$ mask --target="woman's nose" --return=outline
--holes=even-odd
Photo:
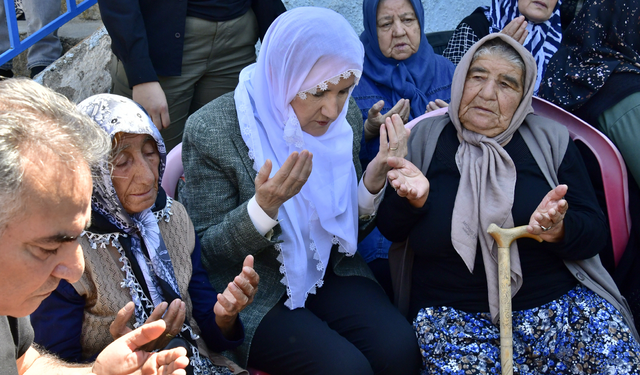
[[[406,33],[406,31],[403,26],[401,21],[400,20],[396,20],[398,21],[393,22],[392,30],[394,38],[395,37],[404,36]]]
[[[338,111],[339,105],[338,100],[340,99],[336,99],[334,100],[327,100],[327,102],[323,105],[322,114],[327,117],[332,121],[336,119],[338,115]]]
[[[479,94],[483,99],[490,100],[495,99],[497,96],[497,84],[492,80],[486,80],[483,85],[479,93]]]
[[[133,182],[135,182],[147,184],[155,181],[155,175],[152,170],[148,162],[143,158],[136,158],[134,165],[135,170],[134,175]]]

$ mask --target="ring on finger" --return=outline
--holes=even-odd
[[[165,336],[170,339],[172,339],[176,336],[170,333],[166,333],[166,334]]]
[[[540,226],[543,232],[545,232],[551,229],[552,227],[552,225],[548,226],[550,227],[545,227],[541,225]]]
[[[397,147],[390,147],[389,150],[391,151],[395,151],[399,148]]]

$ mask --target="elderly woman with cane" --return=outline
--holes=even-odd
[[[388,189],[380,208],[378,225],[382,233],[394,242],[407,241],[400,252],[410,272],[410,287],[396,292],[408,298],[408,310],[418,337],[426,373],[449,374],[499,373],[502,366],[499,349],[497,243],[486,230],[492,222],[506,228],[525,224],[528,234],[541,236],[543,243],[524,238],[510,245],[514,372],[521,374],[556,373],[637,373],[640,369],[640,343],[626,304],[596,255],[606,244],[607,228],[579,152],[564,126],[532,114],[531,100],[536,76],[536,64],[531,54],[515,40],[502,34],[492,34],[482,39],[467,52],[456,69],[452,85],[452,99],[448,114],[423,120],[412,130],[407,159],[390,158],[389,164],[395,168],[387,174],[394,190]]]

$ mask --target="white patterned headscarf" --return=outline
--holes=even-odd
[[[548,62],[557,50],[562,40],[562,34],[560,14],[560,7],[563,0],[557,0],[557,3],[550,18],[542,23],[535,24],[529,20],[527,28],[529,33],[525,41],[524,46],[534,57],[537,67],[537,75],[535,84],[534,95],[537,95],[538,90]],[[518,9],[518,0],[491,0],[491,7],[484,13],[491,25],[490,28],[490,33],[500,32],[510,22],[521,15]]]
[[[272,177],[293,151],[309,150],[313,155],[313,168],[308,180],[299,193],[281,206],[278,215],[282,230],[281,243],[276,245],[280,253],[278,258],[289,298],[285,304],[291,309],[303,307],[309,293],[315,293],[316,288],[322,286],[332,247],[337,244],[340,251],[351,256],[357,251],[357,179],[352,157],[353,130],[346,120],[348,102],[324,135],[315,137],[302,131],[299,121],[290,103],[297,96],[304,100],[311,94],[326,88],[328,83],[335,83],[354,75],[356,84],[361,75],[365,50],[354,30],[342,16],[328,8],[300,7],[284,13],[276,19],[266,33],[257,62],[243,69],[234,97],[243,139],[247,146],[257,172],[268,158],[273,162]]]
[[[131,250],[137,261],[145,278],[153,304],[157,305],[167,298],[162,293],[156,277],[163,280],[172,288],[176,295],[180,295],[172,263],[162,237],[155,217],[152,211],[152,207],[131,215],[127,213],[118,198],[112,182],[108,161],[104,161],[99,170],[94,172],[92,202],[92,210],[107,218],[112,224],[124,233],[131,237]],[[110,94],[101,94],[90,97],[78,104],[78,108],[94,120],[113,139],[117,133],[140,134],[148,134],[155,140],[160,156],[158,185],[160,183],[165,168],[166,152],[165,145],[159,132],[146,113],[134,102],[127,98]],[[132,297],[136,305],[136,320],[142,320],[147,313],[144,310],[142,301],[136,301],[141,298],[132,290]],[[149,257],[148,262],[142,250],[141,241],[145,244]]]

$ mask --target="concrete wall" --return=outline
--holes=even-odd
[[[423,6],[425,10],[425,32],[431,32],[455,29],[460,20],[470,14],[477,6],[490,5],[490,0],[422,0]],[[362,0],[283,0],[283,2],[288,9],[301,6],[318,6],[332,9],[343,15],[352,25],[359,35],[363,30],[362,19]]]

